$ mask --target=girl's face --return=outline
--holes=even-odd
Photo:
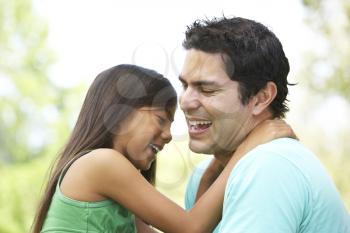
[[[170,128],[173,120],[174,112],[169,116],[165,109],[153,107],[143,107],[136,110],[122,122],[120,129],[114,139],[114,148],[125,156],[137,169],[144,170],[148,170],[154,160],[157,153],[162,150],[165,144],[169,143],[172,137],[171,136]]]

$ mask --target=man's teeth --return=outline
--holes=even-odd
[[[153,144],[150,144],[150,146],[154,149],[157,154],[160,150],[158,147]]]
[[[191,127],[198,127],[200,125],[209,125],[213,123],[210,121],[195,121],[189,120],[189,123]]]

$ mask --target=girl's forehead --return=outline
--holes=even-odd
[[[170,119],[168,120],[173,121],[175,110],[177,108],[168,108],[170,109],[163,107],[149,106],[145,106],[138,109],[140,111],[157,112],[162,114],[166,114],[166,116]]]

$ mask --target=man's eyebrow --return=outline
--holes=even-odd
[[[214,81],[200,80],[196,81],[195,81],[191,83],[192,85],[197,86],[218,86],[218,83]],[[187,83],[183,78],[182,76],[179,76],[179,80],[183,83],[186,83],[187,85]]]

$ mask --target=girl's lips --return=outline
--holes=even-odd
[[[152,162],[156,157],[157,155],[157,153],[155,153],[153,149],[149,147],[148,149],[149,151],[149,157],[146,159],[150,161],[148,162]]]
[[[152,150],[156,153],[160,152],[163,148],[164,147],[153,143],[150,143],[149,146]]]

